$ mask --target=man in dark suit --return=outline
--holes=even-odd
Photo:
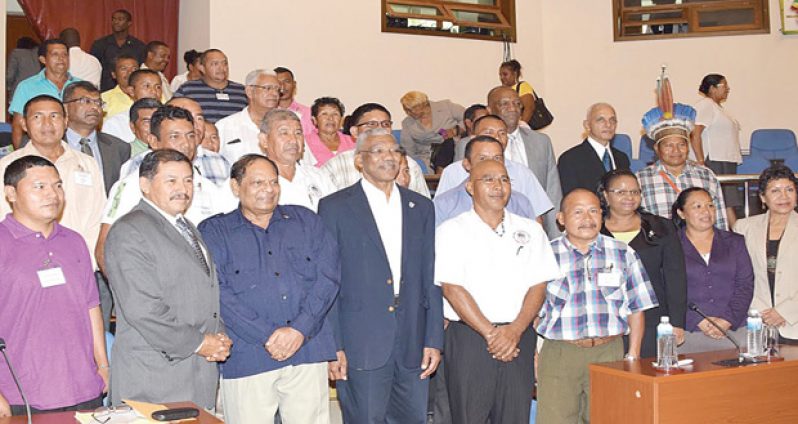
[[[220,317],[219,286],[212,256],[193,224],[183,217],[193,197],[193,168],[190,160],[183,154],[171,149],[150,152],[140,165],[140,185],[143,197],[139,204],[116,222],[110,230],[105,245],[105,269],[111,282],[118,312],[116,339],[113,347],[112,380],[112,404],[118,404],[124,399],[157,403],[179,401],[192,401],[202,408],[211,409],[215,407],[218,372],[215,362],[224,361],[229,354],[231,344]]]
[[[336,380],[345,422],[422,424],[426,422],[428,394],[428,378],[438,366],[443,342],[442,296],[440,288],[433,283],[434,261],[434,209],[431,200],[394,184],[399,168],[401,149],[389,131],[383,128],[375,128],[359,133],[354,164],[363,171],[363,179],[349,187],[322,199],[319,205],[319,213],[338,242],[341,259],[341,284],[340,293],[330,313],[337,350],[337,361],[330,362],[330,377]],[[362,125],[371,118],[366,113],[356,125]]]
[[[588,136],[582,143],[568,150],[561,155],[558,162],[558,168],[563,195],[577,188],[583,188],[595,193],[601,178],[605,173],[615,169],[630,170],[630,161],[627,155],[619,150],[612,147],[610,143],[615,136],[617,124],[617,119],[615,111],[611,105],[604,103],[596,103],[589,107],[583,125]]]
[[[85,81],[79,81],[68,86],[64,91],[64,99],[67,115],[67,129],[65,133],[65,139],[72,148],[94,157],[102,171],[106,194],[119,178],[121,165],[129,159],[131,149],[130,144],[108,134],[97,131],[102,115],[102,102],[99,90],[92,83]]]

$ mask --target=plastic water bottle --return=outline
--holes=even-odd
[[[756,309],[750,309],[748,313],[747,324],[747,356],[752,357],[760,356],[764,354],[763,343],[763,321],[761,316]]]
[[[678,367],[678,362],[676,350],[676,341],[673,333],[673,329],[668,316],[662,316],[659,324],[657,327],[657,367],[666,370]]]

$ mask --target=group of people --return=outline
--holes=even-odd
[[[334,381],[346,423],[426,423],[430,412],[435,423],[527,422],[536,381],[539,423],[589,421],[588,363],[654,356],[655,328],[661,316],[669,316],[682,351],[722,349],[724,334],[686,307],[693,303],[735,338],[750,306],[761,311],[766,324],[779,327],[785,343],[798,343],[795,265],[784,258],[798,238],[795,176],[784,165],[765,169],[758,183],[766,214],[736,221],[730,233],[723,191],[713,171],[687,157],[697,150],[694,124],[703,122],[702,138],[714,120],[699,121],[692,107],[661,102],[643,120],[659,159],[634,175],[628,157],[611,146],[618,120],[613,107],[602,102],[590,106],[584,121],[585,141],[556,158],[549,138],[524,123],[530,109],[514,63],[500,66],[502,85],[488,90],[485,104],[463,109],[412,91],[401,99],[407,115],[399,141],[393,136],[391,111],[376,102],[360,105],[347,116],[340,100],[322,96],[308,108],[295,100],[297,81],[289,68],[251,70],[242,85],[229,80],[228,57],[218,49],[204,50],[191,64],[189,78],[166,100],[161,75],[126,58],[127,50],[110,38],[100,46],[120,49],[109,75],[131,103],[116,115],[103,117],[107,95],[91,82],[75,80],[67,70],[56,93],[17,90],[20,148],[0,160],[4,186],[0,224],[2,283],[0,294],[0,335],[34,412],[99,408],[107,391],[113,405],[128,399],[159,403],[189,400],[210,411],[220,404],[229,423],[269,422],[277,413],[284,423],[329,422],[329,380]],[[24,414],[23,401],[6,366],[0,368],[0,416]],[[62,39],[44,41],[45,80],[56,69],[69,69]],[[444,169],[432,201],[421,167],[437,163]],[[450,139],[451,164],[434,161],[432,145]],[[114,34],[130,23],[130,15],[114,12]],[[113,349],[105,351],[112,309],[116,314]],[[115,123],[131,132],[122,139],[104,133]],[[707,93],[718,93],[727,83],[724,78],[708,84]]]

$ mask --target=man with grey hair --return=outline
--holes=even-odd
[[[248,106],[241,111],[228,116],[216,122],[220,143],[219,153],[231,163],[235,162],[243,155],[253,153],[260,153],[258,137],[260,125],[267,113],[277,107],[280,97],[280,84],[276,76],[268,70],[262,69],[257,69],[250,72],[245,79],[245,91],[248,102]]]
[[[355,163],[362,170],[363,178],[358,182],[323,199],[319,206],[319,214],[337,241],[341,260],[340,292],[329,314],[337,351],[337,360],[329,364],[330,379],[335,379],[345,422],[426,424],[428,396],[428,378],[438,368],[443,342],[442,290],[434,284],[434,208],[430,200],[395,183],[401,157],[401,149],[385,125],[379,125],[358,134]]]
[[[282,109],[275,109],[267,112],[260,125],[260,130],[258,137],[260,150],[277,165],[281,192],[279,204],[304,206],[316,212],[321,198],[334,192],[335,188],[328,176],[312,165],[304,163],[298,163],[302,155],[304,144],[304,137],[300,119],[293,111]]]
[[[594,192],[602,176],[607,172],[617,169],[630,170],[630,161],[627,155],[619,150],[612,147],[610,143],[616,134],[617,120],[616,113],[613,107],[606,103],[595,103],[588,108],[583,125],[587,136],[582,143],[566,151],[559,157],[558,168],[563,195],[577,188],[583,188]]]

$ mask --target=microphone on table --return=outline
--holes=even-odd
[[[0,352],[3,356],[13,379],[20,394],[22,398],[24,405],[26,409],[27,421],[28,424],[31,424],[32,420],[30,406],[24,394],[18,379],[16,375],[5,351],[6,345],[4,339],[0,338]]]
[[[741,346],[722,328],[712,319],[702,312],[695,303],[692,302],[687,305],[690,310],[695,312],[705,319],[713,326],[717,329],[736,347],[738,354],[738,362],[741,363],[745,362],[745,358],[742,352]]]

